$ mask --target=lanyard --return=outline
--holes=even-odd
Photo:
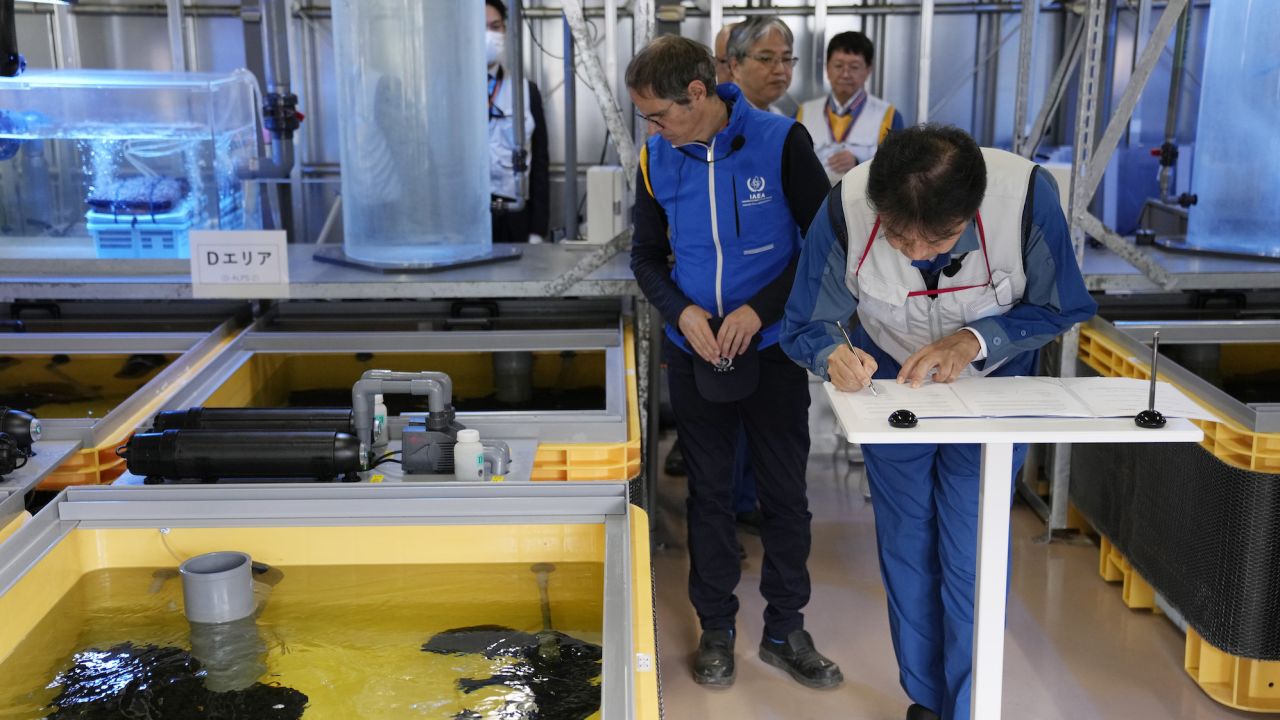
[[[501,109],[497,109],[495,115],[495,110],[494,103],[501,89],[504,79],[500,68],[493,82],[493,88],[489,95],[488,102],[489,116],[492,118],[500,118],[506,115]]]
[[[982,253],[988,274],[988,280],[984,283],[951,288],[943,288],[932,290],[909,291],[908,297],[933,296],[988,286],[992,284],[993,279],[986,247],[985,234],[980,212],[976,216],[976,221]],[[857,276],[871,249],[873,243],[877,237],[881,222],[879,216],[877,216],[866,246],[855,269],[855,277]]]
[[[867,98],[865,90],[860,90],[856,97],[852,99],[846,111],[842,113],[834,105],[834,96],[829,94],[824,116],[830,134],[836,143],[843,143],[856,123]],[[852,116],[850,121],[841,135],[837,139],[831,120],[831,114]]]

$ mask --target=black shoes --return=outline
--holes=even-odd
[[[912,704],[907,710],[906,720],[940,720],[940,716],[921,705],[917,704]]]
[[[808,632],[803,630],[796,630],[789,634],[784,643],[775,643],[768,638],[762,639],[759,649],[759,657],[768,664],[786,671],[798,682],[807,687],[818,689],[834,688],[843,681],[843,676],[837,664],[822,655],[815,649],[812,638]]]
[[[696,683],[706,685],[726,687],[732,685],[735,679],[734,652],[734,634],[728,630],[706,630],[702,634],[694,661],[693,676]]]

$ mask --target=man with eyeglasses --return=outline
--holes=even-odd
[[[703,630],[693,664],[694,681],[705,685],[730,686],[735,678],[736,587],[740,578],[732,503],[732,465],[740,426],[746,429],[763,518],[761,536],[764,549],[760,591],[767,601],[759,657],[810,688],[832,688],[844,680],[837,665],[816,651],[801,614],[811,595],[807,563],[811,539],[805,477],[808,448],[808,376],[778,348],[779,321],[792,281],[802,233],[830,189],[805,128],[788,119],[753,109],[735,85],[716,85],[714,60],[707,47],[686,38],[664,35],[635,55],[625,73],[630,98],[652,135],[641,150],[637,181],[631,266],[641,290],[666,320],[664,351],[672,403],[688,473],[687,529],[690,561],[689,594]]]
[[[918,386],[975,375],[1037,375],[1039,348],[1097,310],[1080,273],[1053,178],[1035,164],[1005,151],[981,148],[963,130],[928,124],[889,134],[870,163],[859,164],[834,187],[809,229],[783,322],[781,345],[790,357],[847,392],[866,392],[874,379]],[[969,720],[980,459],[980,445],[863,445],[862,449],[871,486],[881,569],[887,592],[891,634],[904,690],[912,702],[907,720]],[[837,327],[856,312],[859,322],[850,347]],[[1025,456],[1026,445],[1015,446],[1013,469],[1015,476]]]
[[[857,164],[872,158],[888,133],[904,128],[903,118],[893,105],[866,92],[865,86],[872,68],[875,45],[861,32],[849,31],[835,35],[828,44],[826,55],[826,72],[832,93],[802,103],[796,119],[804,125],[814,139],[816,152],[826,168],[830,180],[834,183]]]
[[[488,64],[488,93],[491,195],[510,200],[517,199],[518,185],[513,156],[515,141],[511,85],[506,79],[503,65],[507,27],[507,9],[503,0],[486,0],[486,52]],[[542,243],[547,234],[549,223],[549,159],[547,133],[541,95],[535,83],[525,79],[525,144],[529,174],[524,207],[518,211],[494,210],[492,216],[492,238],[494,242],[519,242]]]
[[[732,27],[729,35],[726,52],[734,82],[738,85],[747,101],[755,108],[791,117],[792,113],[787,112],[776,105],[791,85],[794,67],[798,60],[793,53],[794,38],[791,29],[777,16],[754,16]]]

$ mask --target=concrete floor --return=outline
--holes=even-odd
[[[741,601],[736,685],[722,691],[694,685],[688,668],[698,637],[697,621],[686,595],[688,563],[684,543],[685,478],[663,477],[659,486],[658,538],[664,545],[655,552],[659,647],[666,720],[705,720],[709,718],[901,720],[909,702],[898,683],[876,553],[872,508],[861,496],[858,477],[845,459],[814,455],[809,462],[809,499],[813,514],[812,599],[806,611],[806,627],[814,635],[819,649],[841,665],[847,681],[837,689],[822,692],[805,688],[755,657],[761,632],[763,603],[758,590],[761,548],[758,536],[741,535],[748,553],[738,594]],[[1042,544],[1043,525],[1030,509],[1020,503],[1014,508],[1012,532],[1014,551],[1004,677],[1004,718],[1011,720],[1089,720],[1255,718],[1260,715],[1229,710],[1208,698],[1182,670],[1184,637],[1165,617],[1123,607],[1119,585],[1105,584],[1097,574],[1097,545],[1082,539]]]

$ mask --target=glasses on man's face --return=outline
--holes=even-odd
[[[785,68],[794,68],[800,59],[789,55],[776,56],[768,54],[748,56],[753,60],[765,66],[772,67],[775,65],[780,65]]]
[[[854,64],[832,63],[829,67],[833,75],[854,74],[865,70],[867,66],[862,64]]]
[[[666,129],[662,120],[667,114],[679,101],[671,101],[664,109],[656,113],[647,115],[641,112],[637,109],[635,112],[636,117],[644,122],[653,124],[660,129]]]

